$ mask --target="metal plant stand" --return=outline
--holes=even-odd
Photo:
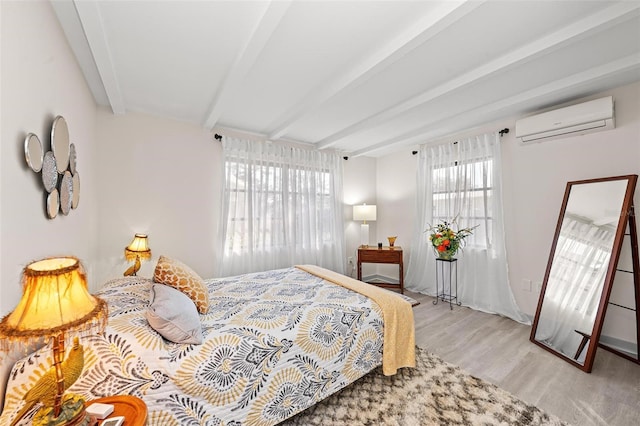
[[[458,289],[457,282],[458,278],[457,265],[457,258],[448,259],[436,258],[436,291],[437,295],[435,300],[433,302],[434,306],[438,304],[438,300],[445,302],[449,302],[450,306],[452,310],[454,301],[456,305],[461,306],[461,302],[458,299],[457,295]],[[446,291],[446,266],[448,263],[448,294]],[[455,293],[451,292],[455,281]],[[442,283],[442,291],[440,291],[440,283]]]

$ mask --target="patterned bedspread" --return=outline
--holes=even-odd
[[[70,390],[89,399],[116,394],[130,394],[143,398],[149,409],[148,425],[274,425],[303,410],[349,384],[382,363],[383,326],[380,308],[366,297],[295,268],[290,268],[207,281],[211,303],[209,313],[201,316],[205,342],[201,345],[176,344],[165,340],[149,326],[144,314],[149,304],[151,280],[137,277],[122,278],[108,282],[99,293],[109,303],[110,319],[104,336],[92,336],[81,339],[85,349],[85,372]],[[49,365],[50,352],[41,350],[16,363],[8,384],[5,407],[0,423],[7,420],[20,408],[22,395]]]

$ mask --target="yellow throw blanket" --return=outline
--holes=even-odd
[[[296,265],[297,268],[339,285],[367,296],[380,306],[383,313],[384,327],[383,368],[383,375],[395,375],[398,369],[404,367],[415,367],[415,340],[413,311],[410,303],[389,291],[380,288],[314,265]]]

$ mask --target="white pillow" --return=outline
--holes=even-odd
[[[203,340],[200,318],[195,304],[189,297],[180,291],[167,285],[159,284],[152,284],[152,293],[151,304],[146,312],[146,316],[150,326],[163,336],[166,339],[176,343],[202,344]]]

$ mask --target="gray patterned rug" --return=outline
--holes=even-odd
[[[445,362],[436,356],[416,347],[417,369],[403,368],[396,376],[385,377],[379,368],[346,388],[281,424],[284,425],[337,425],[399,425],[406,426],[429,425],[568,425],[556,417],[545,413],[536,407],[525,403],[507,392],[487,382],[464,373],[461,369]]]

